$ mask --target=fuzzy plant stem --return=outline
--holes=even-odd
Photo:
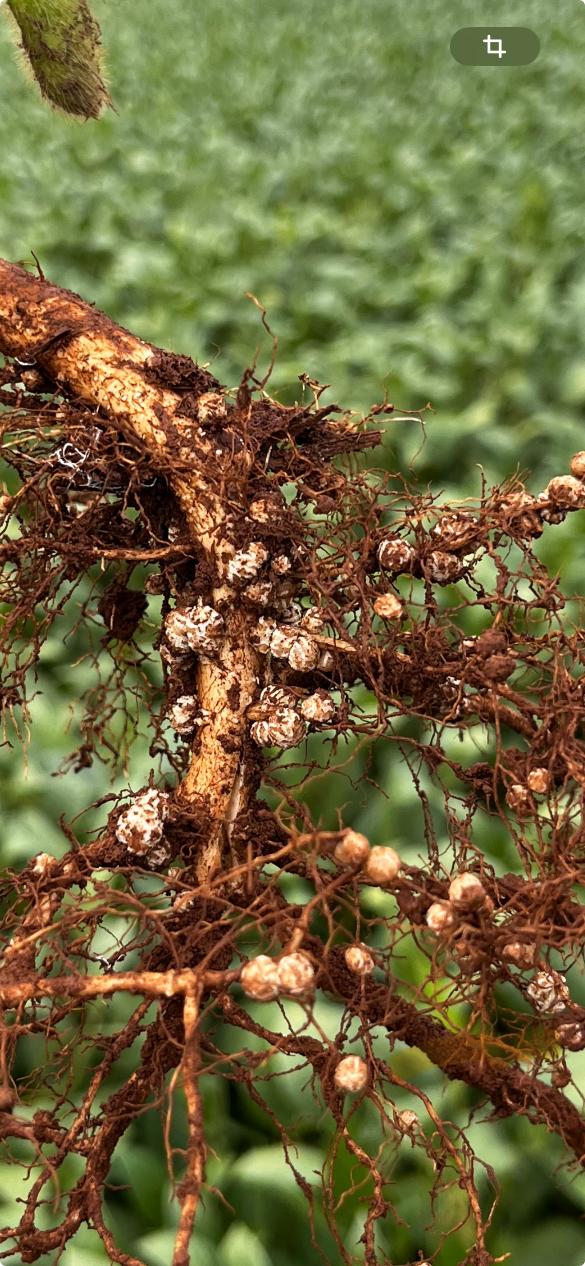
[[[68,114],[86,119],[99,117],[102,111],[111,101],[104,81],[100,29],[85,0],[8,0],[7,8],[14,18],[20,34],[22,51],[44,98]]]

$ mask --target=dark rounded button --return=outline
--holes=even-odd
[[[456,61],[465,66],[521,66],[531,64],[536,58],[540,50],[540,39],[533,30],[522,27],[482,26],[461,28],[453,36],[450,43],[450,51]]]

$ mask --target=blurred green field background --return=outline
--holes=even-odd
[[[330,398],[361,411],[386,394],[402,409],[432,404],[425,446],[415,425],[390,423],[380,461],[393,470],[414,461],[412,477],[456,498],[479,494],[481,467],[490,483],[522,471],[535,492],[585,444],[585,215],[585,9],[526,0],[520,11],[495,0],[486,16],[467,0],[438,7],[427,0],[296,0],[294,7],[262,0],[218,0],[207,6],[184,0],[102,0],[93,6],[102,24],[116,113],[83,126],[49,113],[17,68],[8,25],[0,13],[0,254],[17,262],[37,253],[47,276],[89,298],[146,339],[210,362],[221,381],[233,387],[258,348],[264,365],[271,349],[246,290],[260,298],[281,341],[271,389],[285,401],[299,396],[302,370],[331,385]],[[317,1266],[302,1198],[282,1161],[273,1128],[235,1089],[212,1083],[205,1089],[213,1158],[209,1176],[233,1204],[234,1213],[209,1196],[200,1229],[196,1266]],[[56,824],[112,788],[108,773],[99,767],[60,779],[50,777],[75,742],[75,706],[85,670],[75,673],[60,629],[47,644],[26,780],[19,753],[0,752],[2,859],[17,866],[40,847],[58,852],[64,845]],[[510,1254],[511,1266],[580,1266],[585,1256],[585,1181],[557,1168],[560,1151],[546,1132],[511,1122],[472,1129],[479,1151],[497,1170],[502,1188],[491,1251]],[[159,1125],[153,1113],[118,1149],[110,1214],[120,1242],[153,1266],[169,1263],[175,1214],[169,1203]],[[541,57],[529,68],[464,69],[450,58],[449,41],[456,28],[487,21],[530,25],[541,36]],[[419,1238],[389,1224],[381,1246],[393,1262],[431,1250],[425,1194],[430,1175],[404,1143],[394,1175]],[[331,1130],[293,1076],[272,1082],[273,1103],[288,1121],[300,1114],[301,1168],[309,1176],[318,1167]],[[390,831],[369,805],[357,808],[355,824],[416,853],[418,824],[409,779],[393,771]],[[544,535],[537,549],[569,591],[582,585],[583,515]],[[101,1266],[107,1260],[95,1236],[83,1231],[61,1259],[65,1266]],[[22,1187],[18,1170],[0,1167],[0,1222],[13,1221]],[[357,1253],[362,1212],[356,1197],[342,1208],[345,1240]],[[452,1085],[439,1098],[443,1112],[462,1121],[470,1103],[462,1086]],[[140,787],[150,766],[144,745],[138,742],[127,777]],[[440,1266],[458,1266],[466,1239],[454,1234],[440,1253]],[[443,1085],[423,1067],[419,1083],[440,1096]],[[414,1076],[415,1056],[402,1052],[402,1073]],[[337,1023],[337,1011],[323,1006],[324,1027]]]

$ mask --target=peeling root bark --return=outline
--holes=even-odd
[[[189,1266],[190,1260],[189,1249],[205,1171],[205,1140],[202,1103],[199,1088],[200,1063],[198,1033],[200,994],[196,992],[187,992],[184,999],[183,1017],[185,1046],[182,1063],[182,1078],[187,1110],[188,1132],[187,1159],[187,1170],[179,1188],[181,1210],[173,1254],[172,1266]]]
[[[177,411],[185,400],[179,393],[154,381],[148,375],[160,354],[158,349],[129,333],[79,297],[5,261],[0,261],[0,352],[36,363],[69,395],[100,411],[103,418],[148,449],[154,466],[164,470],[183,511],[186,528],[197,552],[203,553],[217,579],[211,595],[212,602],[224,608],[225,630],[214,659],[199,659],[194,690],[207,723],[200,727],[191,765],[176,797],[183,805],[205,811],[213,824],[198,864],[198,881],[205,882],[219,867],[233,826],[235,805],[240,812],[246,804],[246,790],[241,781],[241,765],[246,727],[246,710],[257,692],[258,657],[249,642],[246,618],[225,580],[225,562],[235,550],[232,541],[235,512],[241,525],[246,506],[235,507],[218,493],[216,443]],[[246,452],[231,456],[232,464],[246,465]]]

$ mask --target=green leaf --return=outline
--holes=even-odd
[[[221,1242],[218,1255],[221,1266],[272,1266],[272,1261],[256,1234],[242,1223],[235,1223],[229,1230]]]
[[[524,1229],[522,1235],[509,1240],[506,1247],[511,1253],[511,1261],[516,1266],[532,1266],[536,1263],[562,1262],[564,1266],[582,1266],[585,1250],[585,1228],[576,1220],[558,1217],[549,1220],[532,1229]]]
[[[253,1148],[239,1158],[233,1165],[230,1172],[230,1179],[247,1186],[258,1186],[283,1193],[298,1193],[293,1173],[287,1163],[282,1147],[276,1145],[267,1147]],[[305,1180],[313,1185],[320,1183],[319,1177],[324,1158],[318,1149],[307,1146],[302,1146],[293,1150],[291,1157],[292,1163]]]
[[[175,1236],[175,1232],[172,1228],[152,1232],[140,1238],[136,1247],[137,1255],[149,1266],[168,1266],[172,1259]],[[217,1266],[217,1259],[212,1244],[195,1231],[192,1242],[193,1261],[199,1266]],[[105,1266],[105,1259],[102,1259],[103,1266]]]

